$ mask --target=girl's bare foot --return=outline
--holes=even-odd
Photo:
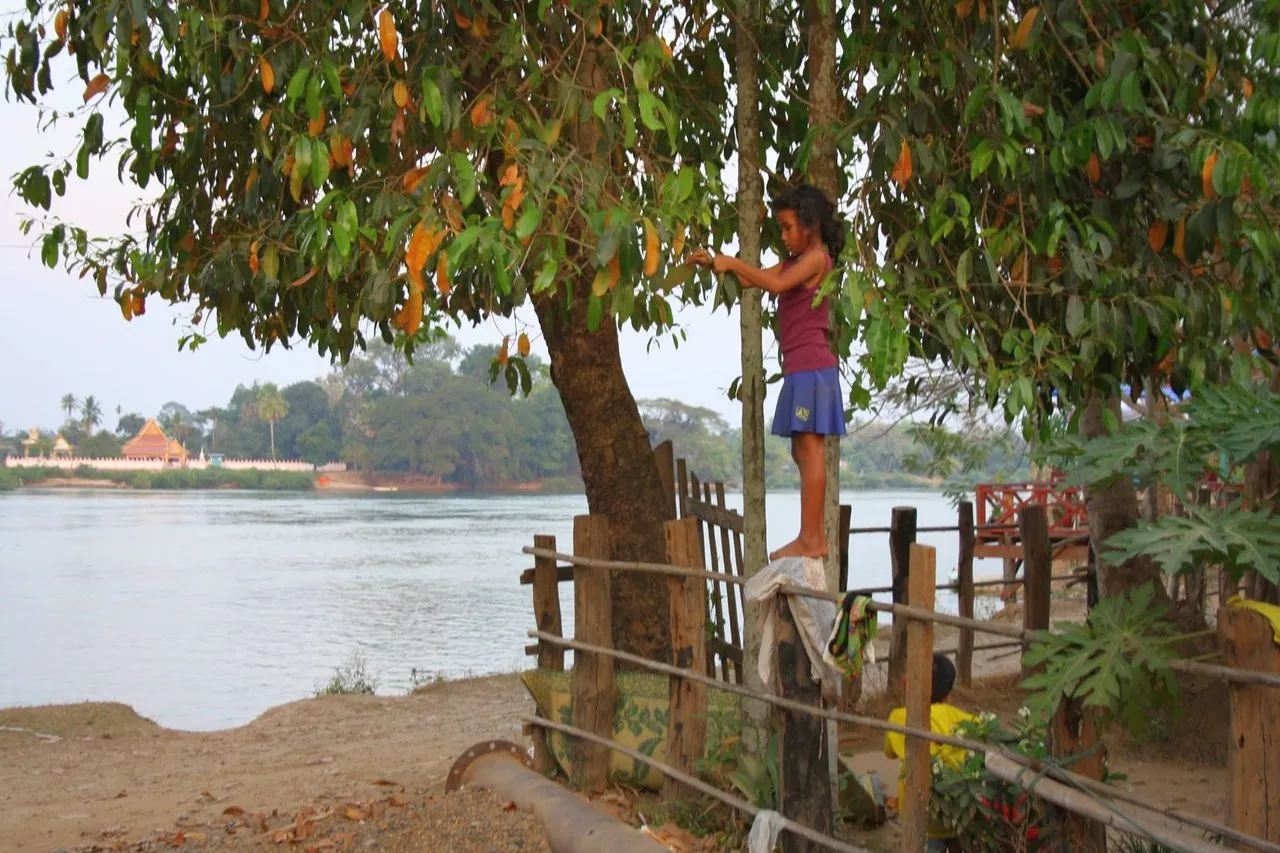
[[[787,557],[802,557],[825,558],[829,552],[824,540],[820,538],[808,538],[801,536],[779,549],[770,554],[771,561]]]

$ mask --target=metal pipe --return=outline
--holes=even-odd
[[[500,798],[536,815],[542,824],[553,853],[592,853],[605,850],[620,853],[665,853],[666,847],[590,804],[588,800],[548,780],[527,765],[527,754],[523,748],[505,741],[489,741],[472,747],[457,760],[449,774],[446,789],[452,791],[464,784],[473,784],[491,789]]]

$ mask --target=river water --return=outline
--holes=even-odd
[[[378,693],[404,692],[412,669],[452,677],[510,671],[528,666],[523,650],[532,621],[530,588],[518,586],[518,573],[533,561],[519,552],[538,533],[555,534],[563,551],[571,548],[572,517],[587,510],[579,496],[436,496],[23,490],[0,494],[0,707],[86,700],[124,702],[167,728],[205,730],[245,724],[271,706],[307,697],[356,653],[377,678]],[[942,496],[923,492],[863,492],[843,495],[854,507],[854,526],[887,526],[893,506],[917,506],[920,526],[955,524],[954,512]],[[887,535],[853,537],[850,584],[871,586],[889,583]],[[799,495],[779,492],[769,496],[770,542],[776,547],[798,530]],[[920,541],[937,546],[939,580],[944,583],[956,560],[956,534],[921,534]],[[562,590],[565,625],[572,626],[571,587]],[[940,592],[939,609],[955,611],[954,597]]]

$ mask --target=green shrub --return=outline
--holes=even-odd
[[[371,695],[375,693],[376,678],[369,673],[367,661],[360,652],[354,652],[345,663],[335,669],[328,683],[316,686],[314,693],[317,697],[327,695]]]
[[[0,468],[0,491],[9,491],[17,489],[22,484],[17,475],[13,470],[6,468]]]
[[[136,472],[132,474],[127,483],[132,488],[144,490],[150,490],[153,486],[153,480],[151,474],[147,472]]]

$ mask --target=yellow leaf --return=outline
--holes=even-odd
[[[62,9],[56,14],[54,25],[55,32],[59,40],[65,41],[67,33],[68,21],[68,10]]]
[[[602,297],[609,291],[609,274],[606,267],[599,267],[593,279],[592,286],[592,294],[598,298]]]
[[[472,123],[476,127],[484,127],[491,123],[493,118],[492,107],[493,97],[486,95],[480,97],[473,106],[470,114]]]
[[[531,348],[529,338],[526,333],[521,333],[518,338],[517,343],[517,351],[521,357],[528,357]]]
[[[1156,220],[1151,223],[1148,232],[1148,242],[1149,246],[1153,252],[1158,254],[1163,248],[1167,240],[1168,230],[1168,225],[1166,221],[1162,220]]]
[[[562,127],[562,123],[558,118],[548,126],[544,136],[544,144],[551,148],[557,143],[561,133]]]
[[[266,22],[269,16],[269,0],[260,0],[260,7],[258,19],[259,23],[262,23]]]
[[[519,169],[517,164],[511,163],[504,171],[500,179],[500,187],[512,185],[519,179]]]
[[[504,336],[499,350],[498,357],[499,364],[503,367],[505,367],[509,360],[509,336]]]
[[[187,232],[177,243],[178,248],[187,253],[194,251],[195,247],[195,237],[193,232]]]
[[[389,8],[384,8],[379,14],[378,18],[379,36],[380,47],[387,61],[392,63],[397,58],[398,50],[398,34],[395,27],[394,19]]]
[[[423,305],[424,299],[421,285],[411,288],[408,300],[392,320],[393,324],[408,336],[414,336],[420,327],[423,317]],[[347,816],[351,820],[364,820],[363,816],[359,817],[352,817],[351,812],[357,811],[349,808]]]
[[[262,85],[265,92],[270,93],[273,91],[275,82],[273,67],[267,58],[264,56],[259,58],[259,67]]]
[[[891,178],[900,188],[905,188],[912,176],[913,170],[911,151],[907,141],[904,137],[901,144],[899,155],[892,171]]]
[[[955,5],[955,10],[958,18],[961,20],[968,18],[972,13],[974,6],[974,0],[958,0]]]
[[[308,122],[308,130],[310,135],[314,137],[320,135],[325,128],[327,123],[326,119],[323,115],[313,119]]]
[[[473,21],[459,10],[454,10],[455,20],[460,29],[465,30],[470,30],[473,25]]]
[[[408,101],[409,94],[407,86],[403,80],[397,80],[393,87],[393,95],[394,101],[397,107],[404,108]]]
[[[1173,254],[1180,260],[1184,262],[1186,258],[1185,251],[1185,238],[1186,226],[1185,219],[1180,219],[1175,226],[1175,234],[1173,248]]]
[[[1202,169],[1201,177],[1202,179],[1202,190],[1206,198],[1213,198],[1216,194],[1213,182],[1213,174],[1218,158],[1217,152],[1211,152],[1206,159]]]
[[[488,38],[490,31],[485,17],[480,17],[475,20],[471,31],[474,36],[478,38]]]
[[[620,258],[616,253],[607,266],[608,274],[608,289],[611,290],[615,288],[620,279]]]
[[[245,194],[248,194],[250,190],[258,178],[258,171],[256,167],[252,167],[245,181],[244,188]]]
[[[661,46],[664,56],[668,59],[673,59],[673,51],[665,39],[660,39]]]
[[[1027,282],[1029,265],[1026,250],[1024,249],[1015,262],[1010,271],[1010,279],[1012,283],[1025,286]]]
[[[1032,6],[1024,15],[1010,41],[1011,47],[1015,49],[1020,50],[1025,48],[1030,35],[1040,11],[1040,6]]]
[[[643,226],[645,238],[645,249],[643,271],[644,277],[653,277],[657,272],[660,260],[660,247],[658,234],[653,222],[646,216],[643,220]]]
[[[1243,93],[1246,100],[1248,100],[1252,98],[1254,91],[1254,85],[1248,77],[1243,77],[1241,83]]]
[[[675,237],[673,241],[672,252],[673,257],[677,259],[681,258],[685,247],[686,229],[684,223],[677,226]]]
[[[94,97],[106,91],[109,84],[109,77],[105,74],[99,74],[87,84],[83,97],[85,104]]]
[[[255,240],[251,245],[248,262],[250,268],[253,274],[258,274],[260,267],[260,263],[258,253],[259,242]]]
[[[1101,164],[1096,152],[1091,154],[1086,166],[1086,174],[1091,184],[1096,184],[1100,181],[1101,175]]]
[[[504,203],[501,213],[501,217],[504,229],[508,231],[512,230],[515,222],[513,209],[508,205]]]
[[[986,0],[978,0],[978,7],[979,19],[981,23],[986,23],[988,19],[988,8]]]
[[[1206,95],[1216,78],[1218,70],[1218,64],[1216,55],[1211,54],[1209,60],[1205,73],[1205,81],[1203,86],[1202,95]]]
[[[436,279],[436,287],[439,293],[443,296],[447,296],[451,289],[451,284],[448,273],[447,251],[441,251],[438,257]]]

